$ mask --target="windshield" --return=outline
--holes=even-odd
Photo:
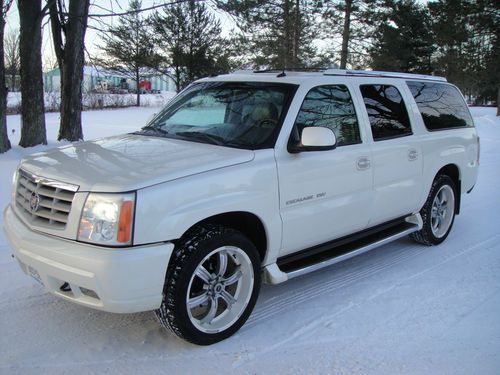
[[[238,82],[207,82],[194,84],[182,92],[170,103],[149,123],[137,134],[151,135],[174,138],[238,148],[257,149],[273,147],[280,129],[281,124],[292,96],[296,89],[296,85],[270,83]]]

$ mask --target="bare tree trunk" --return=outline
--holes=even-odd
[[[136,68],[136,73],[135,71],[136,77],[136,106],[139,107],[140,107],[140,92],[139,85],[140,75],[139,68]]]
[[[3,14],[0,14],[0,153],[3,153],[7,151],[12,147],[8,138],[7,125],[6,108],[7,110],[7,92],[5,78],[4,51],[4,38],[5,20],[3,12],[3,0],[0,4],[0,12]]]
[[[500,86],[497,91],[497,116],[500,116]]]
[[[297,68],[299,65],[300,44],[301,28],[301,21],[300,4],[300,0],[296,0],[295,5],[295,12],[294,35],[293,58],[294,64]]]
[[[62,32],[62,24],[63,18],[61,15],[64,9],[57,9],[56,3],[52,3],[50,7],[50,13],[54,46],[61,73],[61,119],[58,140],[77,141],[83,139],[83,135],[81,118],[82,102],[82,88],[84,64],[84,40],[87,27],[87,23],[89,6],[89,0],[70,0],[68,16],[64,26],[65,40],[65,45],[63,45]]]
[[[340,65],[340,69],[346,69],[347,64],[348,52],[348,47],[350,36],[350,27],[352,4],[353,0],[346,0],[345,3],[344,24],[343,28],[342,39],[341,60]]]
[[[290,31],[290,4],[289,0],[284,0],[283,10],[284,16],[284,52],[283,57],[284,59],[282,68],[290,68],[292,62],[289,55],[292,55],[291,47],[291,39],[292,37]]]
[[[41,0],[18,0],[18,5],[20,24],[21,92],[21,115],[22,119],[21,126],[21,138],[19,144],[23,147],[29,147],[41,144],[47,144],[44,111],[44,99],[41,48],[42,37],[41,30],[41,23],[43,16],[41,9]]]

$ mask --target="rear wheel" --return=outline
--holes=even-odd
[[[207,225],[199,227],[189,233],[177,246],[167,273],[162,304],[156,314],[161,323],[180,337],[195,344],[206,345],[220,341],[232,335],[244,324],[254,307],[260,286],[260,259],[255,246],[240,232],[220,226]]]
[[[439,244],[445,240],[451,229],[454,221],[455,213],[456,189],[453,181],[448,175],[438,175],[432,185],[426,202],[420,212],[423,222],[423,228],[419,231],[412,233],[409,237],[420,243],[430,246]]]

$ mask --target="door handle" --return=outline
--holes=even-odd
[[[357,161],[356,165],[358,170],[365,170],[370,168],[371,164],[370,159],[367,157],[361,157],[357,159]]]
[[[408,152],[408,159],[409,161],[413,161],[417,160],[418,156],[418,151],[415,149],[410,149]]]

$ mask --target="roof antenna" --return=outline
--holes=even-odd
[[[282,69],[282,72],[277,75],[276,77],[279,78],[284,77],[286,76],[285,69]]]

